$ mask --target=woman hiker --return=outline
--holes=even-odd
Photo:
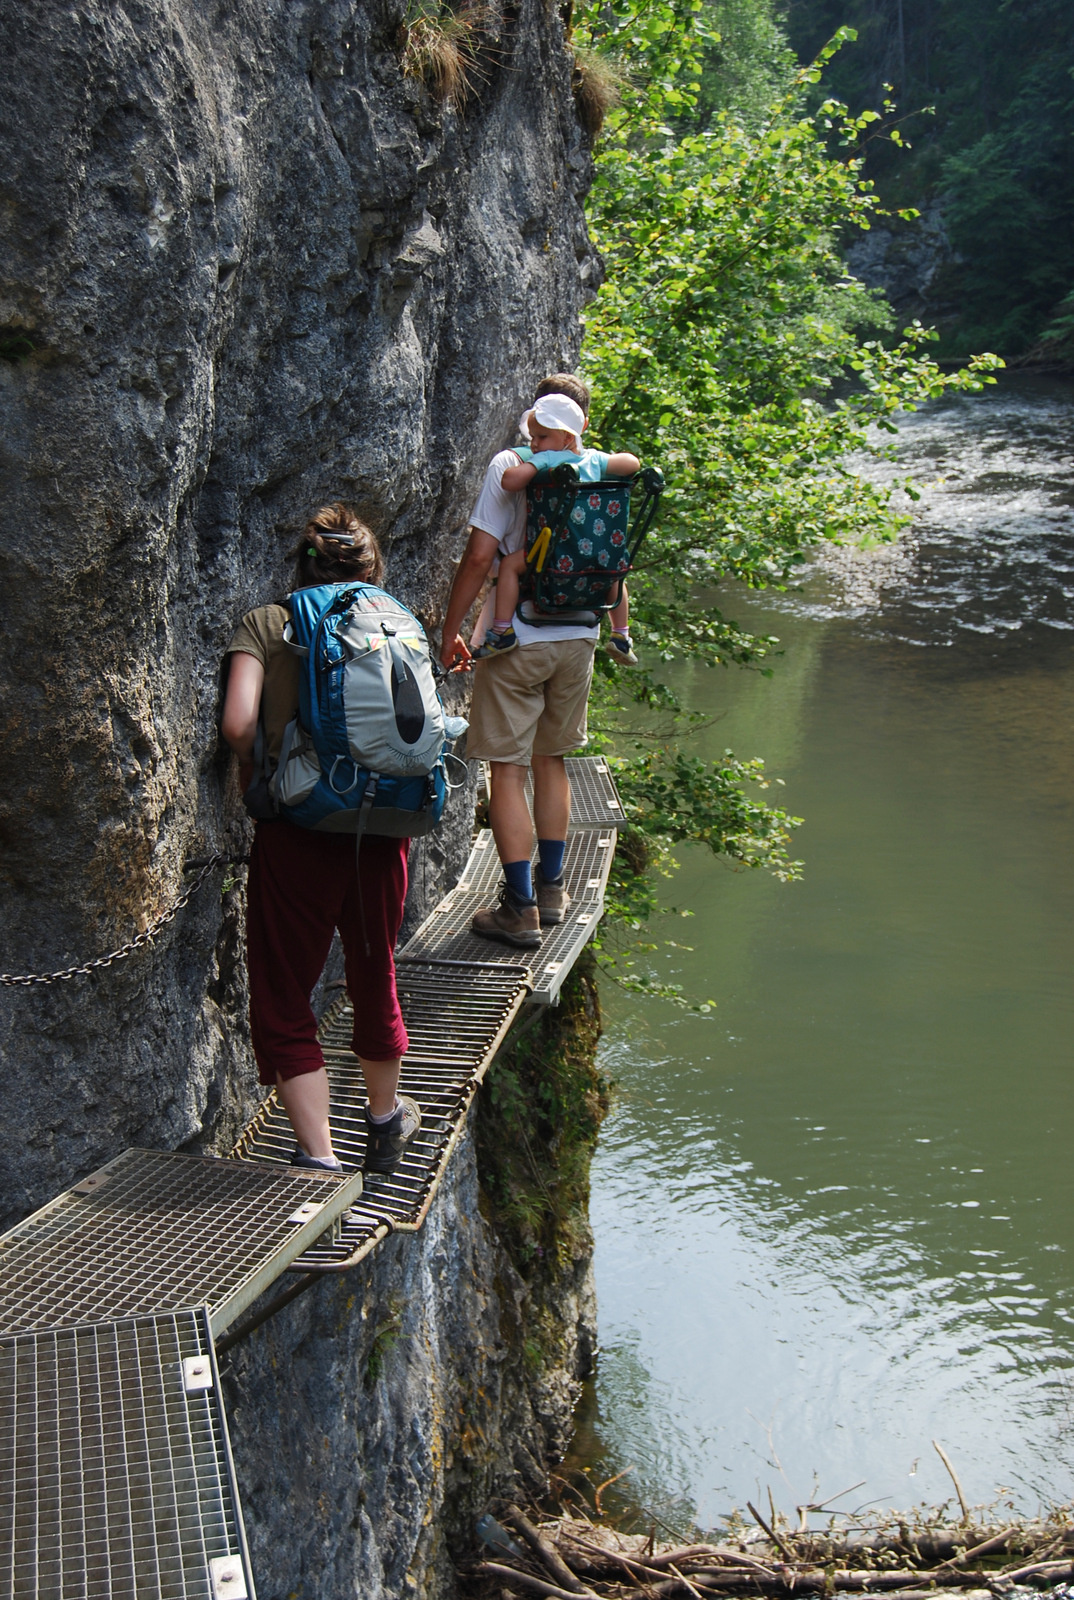
[[[283,818],[256,821],[247,890],[247,954],[252,1042],[261,1083],[276,1087],[297,1139],[292,1165],[330,1172],[343,1170],[333,1149],[329,1120],[329,1086],[310,998],[338,928],[344,952],[346,981],[354,1012],[353,1045],[367,1089],[365,1174],[390,1174],[421,1122],[415,1101],[397,1094],[402,1057],[409,1045],[396,992],[394,953],[406,895],[409,840],[366,834],[357,853],[353,834],[311,831]],[[240,783],[245,796],[252,780],[255,741],[260,720],[270,765],[278,761],[285,728],[298,712],[301,659],[283,641],[289,614],[285,605],[264,605],[245,615],[231,639],[222,725],[224,738],[238,756]],[[315,513],[295,550],[295,588],[353,581],[380,584],[384,563],[374,535],[347,506],[336,503]]]

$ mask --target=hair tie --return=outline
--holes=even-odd
[[[318,552],[315,547],[309,546],[307,550],[308,556],[312,557],[316,556]]]

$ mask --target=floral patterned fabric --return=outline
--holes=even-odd
[[[620,585],[614,581],[630,571],[628,524],[631,479],[613,479],[595,483],[579,483],[570,466],[559,466],[551,472],[540,472],[528,488],[527,567],[521,590],[539,611],[552,615],[561,610],[606,610],[618,602]]]

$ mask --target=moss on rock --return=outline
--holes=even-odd
[[[590,1254],[592,1241],[588,1217],[590,1163],[601,1123],[609,1107],[611,1086],[596,1065],[596,1050],[602,1028],[593,957],[587,953],[564,983],[559,1005],[529,1014],[509,1037],[490,1069],[478,1108],[476,1134],[479,1174],[491,1219],[514,1265],[527,1282],[562,1271]]]

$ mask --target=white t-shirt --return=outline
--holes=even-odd
[[[469,519],[470,525],[495,537],[502,554],[510,554],[524,547],[527,527],[527,499],[524,491],[511,493],[502,488],[502,477],[507,468],[520,464],[520,458],[513,449],[500,451],[490,462],[478,499]],[[599,636],[599,625],[560,624],[536,627],[526,623],[515,613],[514,628],[520,646],[582,638],[596,640]],[[479,646],[493,620],[494,591],[490,591],[470,641],[471,650]]]

